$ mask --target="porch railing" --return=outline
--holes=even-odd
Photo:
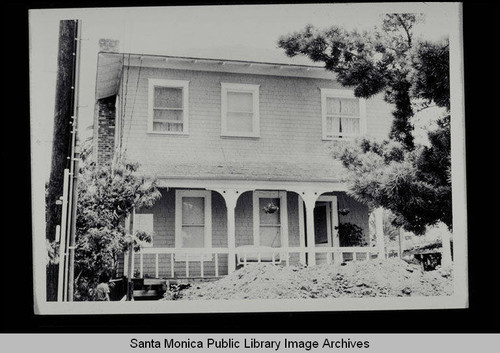
[[[284,262],[286,266],[290,266],[290,255],[294,254],[298,254],[301,259],[305,259],[306,254],[326,254],[325,259],[327,264],[336,263],[340,263],[344,261],[344,254],[350,254],[352,257],[351,261],[370,260],[374,254],[377,259],[378,255],[378,249],[371,247],[316,247],[312,252],[310,247],[289,247],[287,248],[276,248],[263,250],[261,249],[244,248],[240,250],[237,249],[238,259],[238,264],[245,266],[250,262],[270,262],[274,264]],[[266,255],[272,259],[264,261],[263,258]],[[364,256],[358,256],[362,254]]]
[[[155,278],[159,278],[159,258],[160,254],[164,254],[169,255],[170,271],[170,276],[175,278],[175,262],[185,262],[185,273],[186,277],[190,277],[190,263],[200,263],[200,276],[205,278],[205,261],[215,261],[214,265],[215,277],[219,277],[219,265],[220,255],[225,254],[229,254],[229,248],[155,248],[151,248],[143,248],[132,257],[132,268],[135,268],[135,258],[139,256],[139,271],[140,277],[144,277],[144,256],[151,254],[155,256],[155,271],[154,269]],[[182,260],[176,259],[176,256],[179,256],[182,255]]]
[[[236,248],[237,265],[247,266],[250,263],[261,262],[265,262],[290,266],[292,255],[298,255],[299,259],[297,262],[305,262],[306,254],[309,256],[315,256],[318,254],[325,254],[325,260],[327,264],[344,262],[345,255],[348,255],[350,261],[367,261],[373,258],[378,258],[378,249],[373,247],[317,247],[313,249],[306,247],[299,247],[277,248],[243,247],[241,248]],[[207,275],[205,271],[205,262],[209,261],[214,263],[213,269],[215,277],[220,277],[220,273],[219,264],[221,259],[221,255],[225,255],[229,256],[230,252],[229,248],[143,248],[132,257],[132,268],[135,269],[135,260],[138,256],[139,266],[139,276],[144,278],[144,257],[148,255],[154,255],[154,277],[159,278],[160,270],[160,255],[167,255],[170,267],[168,273],[172,278],[176,277],[176,263],[184,262],[184,271],[185,277],[190,277],[190,264],[199,263],[199,271],[200,277],[213,277],[213,275]],[[228,268],[226,273],[229,273],[233,270]]]

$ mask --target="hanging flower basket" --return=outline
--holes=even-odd
[[[345,209],[339,209],[338,212],[343,216],[344,216],[350,213],[350,210],[347,208],[343,208]]]
[[[274,203],[270,203],[262,209],[268,214],[272,214],[279,210],[279,208],[278,206],[273,204]]]

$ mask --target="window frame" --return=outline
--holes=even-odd
[[[212,194],[210,190],[176,190],[175,197],[175,248],[182,249],[190,249],[182,246],[182,202],[182,197],[200,197],[204,198],[204,217],[205,221],[204,228],[204,245],[203,249],[208,249],[212,248]],[[182,254],[176,254],[176,261],[183,261],[186,259],[186,255]],[[200,260],[200,255],[193,256],[189,255],[189,260]],[[211,261],[213,257],[205,255],[203,261]]]
[[[321,103],[322,125],[322,139],[330,141],[333,140],[339,140],[352,139],[356,137],[364,135],[366,132],[366,99],[357,97],[355,97],[353,90],[339,89],[333,89],[321,88]],[[334,136],[327,136],[332,134],[326,130],[327,122],[327,98],[355,98],[359,100],[359,133],[353,134],[341,134]]]
[[[260,85],[252,84],[226,83],[221,81],[221,136],[230,137],[241,137],[260,138],[260,128],[259,95]],[[228,120],[227,117],[228,101],[227,97],[229,92],[236,92],[251,93],[253,100],[253,107],[252,130],[251,132],[247,132],[229,131],[227,128],[227,124]]]
[[[185,80],[157,79],[148,79],[148,128],[147,132],[151,134],[176,135],[185,135],[189,134],[189,81]],[[154,115],[154,95],[156,87],[175,88],[181,88],[183,96],[182,100],[183,104],[183,131],[156,131],[153,129]]]
[[[259,190],[253,192],[253,245],[260,246],[260,229],[261,225],[260,220],[260,198],[280,198],[280,244],[281,246],[276,249],[288,248],[288,218],[287,195],[287,191],[263,191]]]

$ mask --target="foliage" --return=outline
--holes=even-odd
[[[389,141],[382,141],[366,138],[353,142],[336,143],[332,148],[333,156],[341,160],[349,174],[349,188],[348,193],[359,201],[367,204],[371,207],[381,207],[391,210],[394,215],[391,223],[395,226],[403,226],[406,230],[419,234],[424,234],[427,225],[433,225],[440,221],[444,222],[450,230],[452,226],[451,183],[450,177],[451,169],[449,115],[439,121],[439,128],[429,134],[431,146],[420,146],[412,151],[405,151],[399,142]]]
[[[353,246],[366,246],[367,243],[363,234],[362,228],[352,223],[346,222],[344,223],[340,223],[338,228],[339,240],[340,246],[346,246],[344,247]]]
[[[92,163],[84,166],[81,170],[78,194],[75,264],[76,283],[75,300],[87,300],[92,297],[92,289],[97,284],[99,276],[104,273],[114,277],[117,269],[118,258],[132,243],[136,250],[142,242],[150,242],[152,236],[143,232],[134,234],[127,234],[124,225],[126,218],[134,208],[151,207],[161,195],[157,189],[155,181],[147,179],[138,175],[138,164],[125,161],[120,161],[111,166],[98,166]]]
[[[413,26],[423,20],[423,16],[412,14],[389,14],[383,22],[382,28],[369,32],[348,31],[336,25],[322,31],[308,24],[302,31],[283,36],[279,39],[278,44],[289,56],[304,55],[316,62],[324,62],[326,69],[335,72],[340,83],[345,86],[352,86],[356,97],[369,98],[383,91],[385,100],[395,106],[393,123],[390,137],[399,142],[408,150],[414,149],[413,127],[410,120],[414,113],[412,98],[422,98],[434,101],[438,106],[449,107],[449,84],[448,75],[443,75],[448,69],[448,42],[438,43],[414,42],[412,32]]]
[[[46,264],[58,264],[59,262],[59,242],[53,241],[46,239]]]
[[[421,15],[409,14],[387,14],[380,29],[362,32],[346,30],[336,26],[323,30],[308,25],[304,30],[281,37],[278,44],[289,56],[304,55],[316,62],[324,62],[326,69],[335,72],[340,84],[353,87],[355,96],[369,98],[378,93],[384,93],[384,100],[394,105],[392,128],[388,140],[381,141],[365,138],[352,142],[338,142],[332,148],[334,157],[340,159],[348,170],[350,183],[349,194],[372,207],[383,207],[392,211],[395,215],[392,224],[421,235],[427,226],[442,221],[452,229],[451,204],[450,116],[439,117],[437,130],[428,132],[429,146],[415,144],[411,120],[418,106],[427,107],[433,105],[449,109],[449,62],[448,41],[433,43],[415,39],[412,31],[415,24],[424,20]]]

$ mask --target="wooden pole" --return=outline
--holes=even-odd
[[[73,301],[74,291],[74,265],[76,241],[76,224],[77,210],[79,165],[80,153],[78,144],[78,112],[79,102],[78,97],[79,77],[80,55],[80,25],[79,21],[75,20],[76,25],[74,39],[75,43],[74,60],[73,84],[72,88],[73,92],[72,130],[71,153],[70,163],[71,161],[70,175],[72,182],[70,187],[72,192],[69,201],[71,205],[70,220],[68,223],[70,232],[69,235],[68,284],[68,294],[67,301]]]
[[[75,63],[76,35],[77,20],[62,20],[59,25],[58,62],[58,67],[56,80],[55,109],[52,146],[51,169],[47,192],[46,238],[50,241],[55,241],[55,228],[66,221],[64,208],[68,205],[63,203],[63,211],[58,208],[58,201],[69,185],[64,185],[64,170],[69,169],[71,153],[71,129],[74,101],[74,83]],[[47,289],[58,286],[57,293],[47,292],[47,301],[63,300],[60,296],[62,292],[61,288],[64,284],[60,282],[61,276],[47,278]],[[64,259],[60,258],[59,264],[63,271],[66,270]],[[61,242],[66,236],[65,229],[61,228]]]

